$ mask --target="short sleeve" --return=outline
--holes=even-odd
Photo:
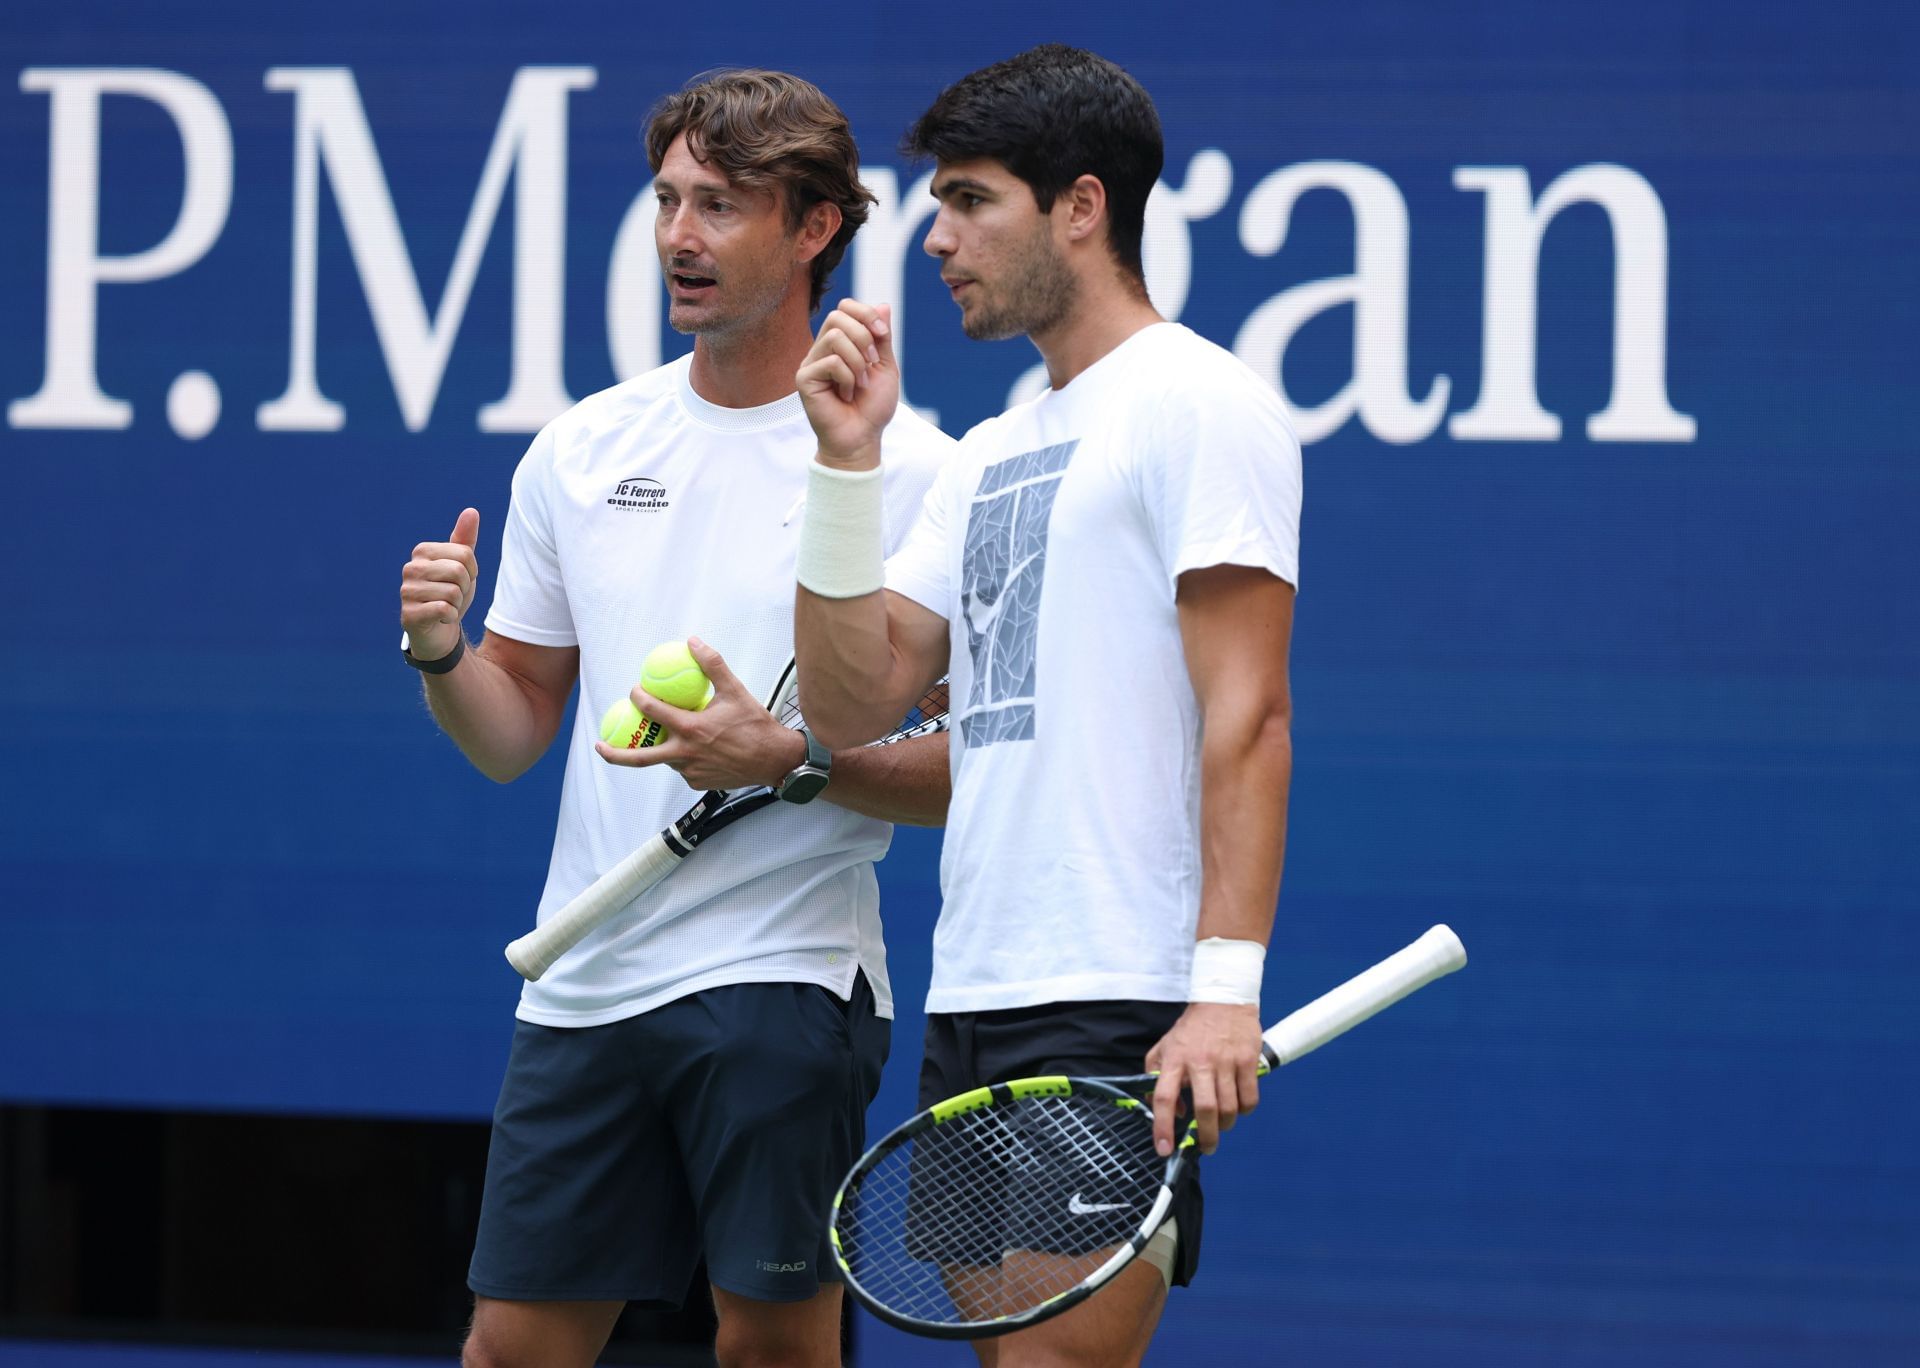
[[[951,619],[951,562],[948,531],[954,474],[959,462],[949,460],[930,486],[918,514],[897,551],[885,562],[885,587],[910,599],[942,617]]]
[[[1153,426],[1151,444],[1142,454],[1141,488],[1158,553],[1171,585],[1188,570],[1226,564],[1260,567],[1297,588],[1299,568],[1299,528],[1303,487],[1301,449],[1280,397],[1228,354],[1165,389]]]
[[[495,593],[486,618],[487,630],[534,645],[562,647],[578,644],[565,588],[552,519],[555,443],[551,426],[537,434],[515,471]]]

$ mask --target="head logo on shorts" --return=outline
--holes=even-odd
[[[806,1261],[788,1262],[775,1262],[757,1259],[754,1266],[760,1271],[780,1273],[803,1273],[807,1271],[808,1265]]]

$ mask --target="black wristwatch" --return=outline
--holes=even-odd
[[[784,801],[796,804],[809,803],[824,790],[829,782],[832,762],[832,752],[803,727],[799,733],[806,742],[807,752],[801,764],[791,771],[776,788],[777,796]]]
[[[444,656],[429,660],[418,659],[411,652],[410,637],[403,631],[401,650],[406,663],[415,669],[428,674],[446,674],[454,668],[465,653],[466,647],[464,632],[460,634],[455,647]]]

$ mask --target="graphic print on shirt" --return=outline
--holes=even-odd
[[[1044,576],[1050,517],[1061,480],[1079,442],[1075,439],[1010,458],[986,468],[970,505],[962,568],[961,601],[972,665],[972,683],[958,722],[968,749],[1033,737],[1038,615]]]

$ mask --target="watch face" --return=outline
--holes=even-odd
[[[808,767],[803,767],[790,774],[779,790],[779,796],[782,800],[798,804],[809,802],[824,789],[828,781],[828,775]]]

